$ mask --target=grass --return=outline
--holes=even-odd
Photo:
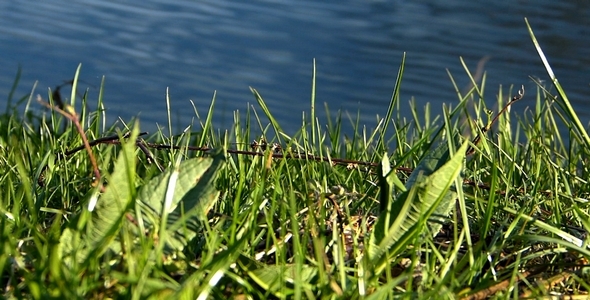
[[[391,118],[399,104],[404,62],[403,58],[387,115],[373,130],[362,127],[357,119],[344,117],[340,112],[324,121],[315,118],[315,66],[312,79],[311,110],[303,113],[301,127],[293,135],[285,132],[266,106],[262,95],[251,89],[260,109],[248,108],[244,115],[235,111],[233,127],[221,132],[211,126],[215,100],[204,118],[195,110],[199,120],[178,136],[161,130],[147,137],[139,136],[139,121],[112,125],[105,124],[103,92],[92,110],[87,94],[77,96],[74,89],[67,104],[59,105],[51,92],[42,98],[66,113],[49,110],[40,115],[32,113],[33,95],[24,96],[0,115],[0,285],[4,298],[230,298],[461,298],[468,299],[564,296],[589,297],[588,250],[590,179],[588,136],[546,62],[554,87],[528,86],[523,99],[531,109],[500,115],[495,125],[490,123],[494,114],[488,107],[503,107],[517,90],[499,88],[496,101],[484,101],[485,77],[464,95],[454,82],[459,102],[443,107],[443,115],[432,119],[412,106],[411,118]],[[107,142],[67,155],[63,154],[81,145],[83,135],[90,140],[116,135]],[[269,146],[262,152],[248,154],[251,140],[262,138],[252,133],[261,131]],[[354,132],[340,132],[344,122],[351,122]],[[80,133],[69,119],[79,120],[84,131]],[[474,147],[473,154],[466,155],[461,145]],[[27,103],[24,113],[15,109],[17,103]],[[92,158],[96,160],[100,178],[94,174]],[[282,153],[273,152],[272,143],[280,144]],[[445,202],[450,211],[438,210]],[[429,160],[438,163],[437,168],[427,164]],[[271,122],[263,125],[262,115]],[[482,142],[473,143],[479,134]],[[443,221],[435,227],[433,220]]]

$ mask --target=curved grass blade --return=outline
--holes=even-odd
[[[267,117],[271,123],[273,128],[275,131],[276,136],[280,143],[280,137],[282,132],[283,132],[279,124],[275,118],[272,115],[268,107],[262,97],[258,92],[257,90],[251,87],[250,88],[251,92],[253,93],[258,103]]]
[[[398,189],[403,192],[408,191],[399,178],[397,177],[395,169],[391,169],[389,161],[388,155],[385,153],[382,159],[381,166],[378,170],[379,174],[380,182],[380,188],[382,192],[380,192],[380,212],[387,210],[389,203],[391,200],[392,189],[395,185]]]

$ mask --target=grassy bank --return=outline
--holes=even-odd
[[[215,103],[181,134],[160,131],[149,135],[142,134],[137,120],[111,127],[105,123],[102,95],[96,100],[76,95],[77,70],[69,97],[53,93],[23,97],[29,104],[49,107],[43,115],[9,108],[0,118],[0,287],[5,298],[155,298],[187,299],[228,298],[248,299],[275,298],[462,298],[466,299],[536,297],[555,295],[589,296],[588,246],[590,179],[589,160],[590,140],[559,84],[498,90],[498,97],[492,101],[482,96],[486,76],[465,94],[454,83],[459,98],[443,108],[443,115],[431,119],[415,110],[406,118],[393,118],[403,80],[403,59],[386,117],[371,131],[337,113],[324,120],[315,119],[315,72],[309,111],[303,113],[301,128],[293,133],[285,132],[266,106],[262,95],[251,89],[259,107],[235,114],[233,127],[222,131],[211,126]],[[515,101],[526,102],[531,109],[509,113],[507,108]],[[351,122],[355,132],[340,132],[343,122]],[[271,121],[264,125],[261,115]]]

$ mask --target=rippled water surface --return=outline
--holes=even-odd
[[[590,1],[460,1],[456,0],[390,1],[351,0],[345,1],[205,1],[172,1],[154,0],[104,1],[86,0],[33,2],[17,0],[0,2],[0,108],[5,106],[7,96],[20,63],[23,73],[17,96],[25,96],[38,80],[37,93],[46,94],[46,89],[72,78],[78,63],[82,63],[82,87],[89,87],[90,99],[96,99],[101,78],[106,75],[105,102],[108,116],[126,119],[139,114],[146,128],[167,123],[165,95],[168,86],[175,125],[187,126],[195,115],[190,100],[204,114],[216,90],[216,126],[229,129],[235,109],[242,111],[256,102],[248,87],[255,87],[268,103],[272,113],[282,121],[282,125],[293,132],[300,123],[302,111],[309,109],[312,63],[315,57],[317,68],[317,103],[327,103],[333,111],[341,109],[355,115],[360,108],[362,122],[371,127],[375,126],[375,114],[385,114],[403,53],[407,54],[401,93],[403,107],[413,96],[420,107],[429,101],[437,110],[445,103],[456,103],[457,97],[446,70],[451,71],[461,89],[469,83],[458,57],[463,57],[469,68],[475,71],[477,63],[486,57],[487,85],[485,94],[488,103],[492,104],[501,84],[507,92],[510,85],[526,85],[530,92],[517,109],[522,110],[534,103],[534,85],[529,76],[546,80],[546,74],[529,38],[523,18],[528,17],[548,58],[579,114],[587,122],[590,117]]]

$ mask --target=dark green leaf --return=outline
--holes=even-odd
[[[428,220],[433,213],[439,216],[448,216],[456,195],[450,188],[462,169],[467,143],[464,143],[458,151],[451,157],[447,145],[443,144],[426,155],[421,161],[419,165],[412,173],[406,185],[409,190],[402,193],[395,201],[391,201],[386,210],[381,213],[372,233],[368,250],[368,254],[373,263],[377,265],[387,252],[397,252],[409,242],[413,236],[422,233],[425,224],[424,220]],[[441,223],[433,223],[430,230],[435,234],[440,229]],[[385,176],[396,176],[392,171]],[[388,195],[381,195],[381,200]],[[393,180],[384,180],[388,182]]]

